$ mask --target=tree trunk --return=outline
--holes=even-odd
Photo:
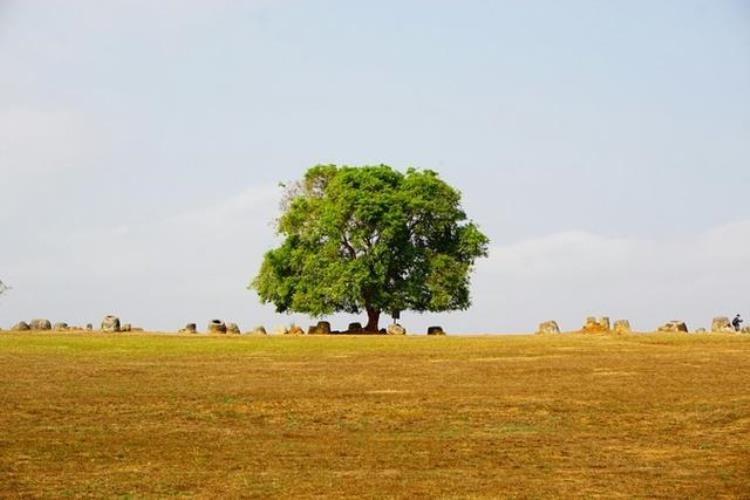
[[[367,306],[368,321],[367,325],[365,329],[367,332],[374,333],[378,333],[379,329],[379,320],[381,312],[378,310]]]

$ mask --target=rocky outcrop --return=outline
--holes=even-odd
[[[430,326],[427,331],[427,335],[434,336],[445,336],[446,334],[442,327],[440,326]]]
[[[69,330],[69,327],[67,323],[63,322],[58,322],[53,325],[53,330],[56,331],[65,331]]]
[[[688,332],[688,328],[685,322],[677,320],[672,320],[659,327],[658,330],[660,332],[682,332],[684,333]]]
[[[52,329],[52,325],[50,321],[46,319],[33,319],[29,324],[31,330],[40,331],[46,331]]]
[[[101,325],[101,331],[106,332],[119,332],[121,326],[120,319],[113,315],[108,315],[102,320]]]
[[[711,328],[711,333],[734,333],[735,331],[734,327],[732,326],[728,317],[716,317],[712,319]]]
[[[228,323],[226,329],[227,333],[229,334],[233,334],[240,335],[241,331],[239,327],[236,323]]]
[[[354,322],[349,324],[348,328],[346,333],[353,334],[357,334],[364,333],[364,330],[360,322]]]
[[[620,334],[627,334],[632,332],[631,326],[629,320],[620,319],[615,321],[613,329],[615,333]]]
[[[260,325],[247,332],[247,335],[263,335],[263,336],[267,335],[267,332],[264,326]]]
[[[124,332],[131,332],[133,329],[131,324],[130,323],[126,323],[121,326],[121,331]]]
[[[547,321],[540,323],[538,329],[536,333],[541,335],[548,334],[559,334],[560,330],[559,326],[556,321]]]
[[[27,331],[31,330],[30,325],[24,321],[21,321],[14,325],[11,329],[11,331]]]
[[[397,323],[392,323],[387,326],[385,334],[389,335],[406,335],[406,329],[401,325]]]
[[[227,327],[225,323],[221,320],[217,319],[214,319],[209,322],[208,327],[208,332],[215,334],[225,334],[227,331]]]

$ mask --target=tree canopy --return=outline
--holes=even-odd
[[[488,239],[461,209],[461,194],[439,178],[435,171],[409,168],[405,174],[385,165],[354,167],[349,166],[319,165],[308,169],[303,180],[287,186],[281,215],[277,222],[277,231],[284,239],[279,247],[266,253],[259,272],[249,287],[256,290],[262,302],[274,304],[278,312],[298,312],[318,316],[336,312],[359,313],[366,310],[368,316],[367,331],[377,331],[381,312],[397,317],[401,311],[434,312],[467,309],[470,305],[470,274],[476,259],[487,255]]]

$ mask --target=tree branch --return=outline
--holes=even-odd
[[[347,251],[348,251],[352,260],[356,259],[356,252],[352,245],[349,242],[345,234],[342,234],[342,243]]]

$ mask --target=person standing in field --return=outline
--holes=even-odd
[[[743,322],[743,320],[739,314],[737,314],[733,320],[732,325],[735,329],[735,331],[740,331],[741,325]]]

